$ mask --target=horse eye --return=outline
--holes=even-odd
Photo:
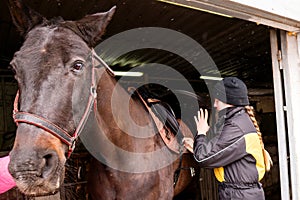
[[[73,71],[77,72],[83,70],[84,64],[80,61],[75,61],[72,66]]]

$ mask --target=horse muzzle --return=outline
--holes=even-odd
[[[57,148],[57,143],[63,144],[56,138],[51,135],[49,139],[42,138],[41,140],[40,135],[46,134],[42,130],[30,125],[23,125],[18,128],[14,147],[10,154],[9,171],[14,178],[17,186],[24,194],[32,196],[37,196],[55,193],[61,185],[64,177],[64,165],[66,160],[63,148]],[[30,137],[30,141],[25,139]],[[36,133],[37,130],[40,133]]]

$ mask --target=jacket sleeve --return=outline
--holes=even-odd
[[[210,140],[206,141],[206,135],[196,135],[194,142],[194,156],[196,160],[200,165],[201,167],[212,168],[222,167],[242,158],[247,154],[246,150],[246,146],[244,136],[241,130],[236,126],[230,123],[224,125],[222,132]]]
[[[5,192],[12,188],[16,185],[14,181],[12,176],[11,175],[8,170],[8,165],[10,160],[9,156],[4,157],[0,158],[0,194]]]

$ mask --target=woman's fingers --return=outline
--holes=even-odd
[[[208,113],[207,109],[204,109],[204,111],[201,107],[200,110],[198,112],[198,120],[201,120],[199,119],[203,120],[207,120],[208,118]]]
[[[208,121],[208,111],[207,109],[202,109],[201,107],[197,113],[197,118],[195,115],[194,118],[197,128],[198,135],[199,134],[203,134],[205,135],[209,128]]]
[[[208,110],[206,109],[205,108],[203,112],[203,110],[201,107],[197,113],[197,116],[194,116],[194,118],[196,122],[202,120],[203,120],[207,121],[208,119]]]
[[[207,121],[208,117],[208,113],[207,109],[204,109],[204,112],[202,108],[199,108],[201,109],[197,112],[197,116],[194,116],[195,122],[197,123],[202,120],[203,120]]]
[[[208,119],[208,111],[209,110],[205,109],[205,113],[204,116],[206,122]]]
[[[194,140],[191,138],[186,137],[184,138],[183,139],[184,145],[186,149],[187,149],[191,152],[193,153],[193,146]]]
[[[204,116],[203,111],[203,110],[204,109],[200,108],[200,118],[198,118],[202,120],[203,118],[203,114]]]
[[[194,116],[195,123],[197,124],[198,122],[198,120],[196,116]]]

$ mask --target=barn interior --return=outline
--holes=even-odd
[[[60,16],[67,20],[77,20],[88,14],[106,11],[116,5],[116,12],[103,37],[103,42],[118,35],[121,40],[128,31],[136,30],[141,32],[151,30],[146,28],[153,27],[160,28],[150,36],[163,43],[167,41],[168,48],[148,44],[147,48],[137,48],[118,56],[118,46],[99,51],[99,55],[116,71],[134,71],[145,70],[142,77],[117,77],[124,87],[135,86],[145,83],[158,83],[148,87],[151,92],[157,95],[166,93],[159,84],[165,86],[170,84],[175,89],[181,90],[186,80],[197,94],[206,98],[209,105],[209,89],[216,81],[202,76],[215,77],[237,76],[245,82],[249,89],[249,95],[251,103],[257,111],[266,147],[270,152],[274,162],[274,167],[264,178],[263,182],[267,197],[276,194],[272,199],[280,198],[278,159],[273,87],[272,64],[270,48],[270,27],[220,14],[185,6],[170,4],[163,1],[149,0],[144,1],[134,0],[45,0],[23,0],[27,5],[49,19],[56,16]],[[16,127],[11,117],[14,97],[17,89],[17,84],[13,77],[13,73],[8,69],[9,63],[15,53],[20,47],[23,41],[12,22],[6,1],[0,1],[0,76],[1,80],[0,109],[0,146],[1,156],[6,155],[12,147],[15,134]],[[202,172],[200,184],[202,193],[200,199],[215,199],[215,182],[211,181],[211,174]],[[205,56],[209,55],[211,62],[204,62],[202,66],[196,66],[189,61],[195,56],[193,47],[185,46],[185,41],[194,41],[205,50]],[[16,194],[0,195],[0,199],[13,199],[8,196]],[[131,36],[132,41],[124,41],[124,46],[136,42]],[[73,182],[79,185],[85,183],[84,179]],[[78,152],[77,159],[86,155]],[[171,75],[174,69],[180,76]],[[179,41],[179,47],[172,44]],[[147,74],[149,67],[152,72]],[[186,53],[181,56],[178,52]],[[78,165],[85,165],[74,161]],[[175,39],[170,36],[176,35]],[[24,198],[20,194],[20,199]]]

